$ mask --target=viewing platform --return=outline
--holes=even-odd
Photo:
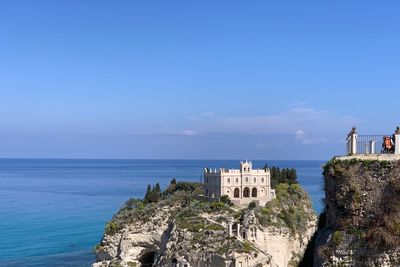
[[[363,160],[368,160],[387,161],[395,161],[400,160],[400,154],[354,154],[356,155],[351,155],[345,156],[335,157],[336,159],[341,160],[350,160],[354,159]]]
[[[379,135],[358,135],[357,130],[354,126],[348,135],[346,141],[347,157],[344,158],[352,159],[353,158],[362,158],[364,159],[369,158],[377,160],[382,159],[380,160],[400,159],[400,127],[397,127],[393,134]]]

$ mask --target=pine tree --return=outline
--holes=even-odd
[[[151,186],[152,185],[148,184],[146,192],[144,199],[147,201],[149,200],[151,193]]]
[[[161,191],[161,189],[159,183],[156,183],[156,185],[154,189],[155,194],[160,195]]]

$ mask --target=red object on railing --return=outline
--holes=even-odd
[[[386,149],[390,151],[392,149],[393,145],[391,138],[387,136],[385,136],[384,139],[384,145]]]

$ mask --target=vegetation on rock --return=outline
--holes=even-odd
[[[297,173],[295,169],[294,168],[288,169],[290,168],[285,168],[281,169],[278,167],[274,167],[274,166],[270,168],[271,180],[271,187],[275,189],[277,185],[281,183],[291,184],[295,184],[298,183],[297,178]],[[268,167],[267,163],[264,167],[264,169],[268,168]]]
[[[264,226],[286,227],[290,229],[292,233],[296,233],[302,235],[307,229],[308,222],[316,215],[312,212],[312,204],[307,193],[296,183],[291,184],[281,183],[276,186],[275,190],[276,194],[276,198],[266,204],[265,207],[258,208],[257,216],[261,224]]]
[[[179,254],[188,255],[192,253],[199,253],[203,255],[217,255],[224,258],[231,257],[236,253],[245,253],[253,256],[265,253],[252,241],[245,240],[244,233],[236,236],[235,231],[239,229],[250,229],[266,227],[285,227],[289,233],[301,236],[307,229],[307,223],[315,218],[310,199],[297,183],[297,175],[295,170],[274,168],[274,178],[277,183],[275,187],[276,199],[269,202],[263,207],[257,207],[256,202],[251,202],[247,208],[243,209],[233,206],[228,196],[223,196],[217,201],[211,201],[203,196],[203,191],[200,183],[171,181],[168,187],[163,192],[158,183],[154,186],[148,185],[146,193],[143,199],[129,199],[113,218],[106,225],[105,232],[106,236],[96,251],[106,250],[107,242],[103,241],[120,238],[133,229],[140,232],[162,232],[163,236],[171,237],[172,243],[179,244]],[[175,253],[176,245],[172,246],[162,253],[169,255]],[[234,227],[233,234],[228,234],[228,229]]]
[[[332,236],[331,242],[320,246],[318,254],[323,255],[327,258],[335,254],[336,249],[348,249],[353,250],[355,260],[364,264],[370,260],[374,261],[380,253],[396,250],[400,245],[400,161],[370,160],[356,159],[346,160],[334,158],[324,166],[324,187],[326,194],[326,210],[327,218],[324,230],[330,232]]]

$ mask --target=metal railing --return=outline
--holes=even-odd
[[[364,154],[395,154],[396,156],[400,155],[400,127],[398,126],[393,134],[385,135],[358,135],[356,127],[353,127],[347,136],[346,149],[347,155]]]
[[[346,147],[347,155],[366,154],[391,154],[400,155],[400,127],[397,126],[394,134],[379,135],[357,135],[357,128],[353,127],[347,137]]]
[[[357,141],[357,153],[362,154],[381,154],[384,150],[382,149],[384,135],[358,135],[356,139]]]
[[[394,141],[391,135],[357,135],[356,140],[356,148],[357,154],[393,154],[394,152]],[[348,148],[351,144],[351,142],[350,138],[347,142],[347,143]]]

